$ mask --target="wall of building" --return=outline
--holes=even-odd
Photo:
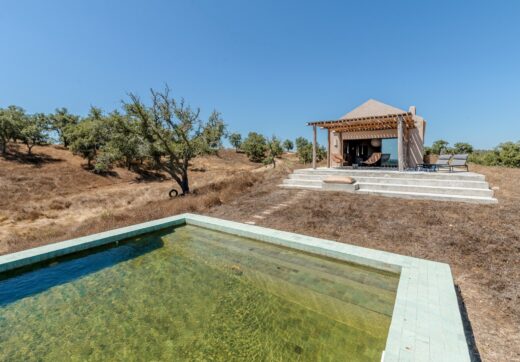
[[[409,130],[408,151],[408,155],[407,159],[408,167],[414,167],[418,164],[423,163],[424,148],[424,144],[425,130],[426,123],[423,118],[414,115],[414,119],[416,128],[411,129]]]

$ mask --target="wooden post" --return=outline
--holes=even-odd
[[[327,129],[328,136],[327,153],[327,167],[330,168],[331,166],[331,150],[330,152],[331,144],[331,130],[329,129]]]
[[[316,125],[313,125],[313,142],[312,147],[312,168],[315,169],[316,169],[316,155],[317,133],[317,129]]]
[[[397,126],[398,144],[398,170],[400,171],[404,171],[405,167],[404,148],[404,144],[403,140],[404,136],[404,122],[402,116],[398,116]]]

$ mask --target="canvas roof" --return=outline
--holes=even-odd
[[[403,114],[407,112],[398,108],[394,107],[373,99],[369,99],[364,103],[359,106],[341,117],[340,119],[352,119],[370,117],[375,117],[391,115]]]

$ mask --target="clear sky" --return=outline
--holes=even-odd
[[[371,97],[406,110],[412,104],[427,121],[427,144],[441,137],[451,142],[466,141],[480,148],[491,147],[505,140],[520,141],[520,1],[314,1],[154,1],[73,1],[45,1],[3,0],[0,9],[0,108],[15,103],[30,112],[51,112],[57,107],[66,106],[74,113],[85,114],[91,104],[109,110],[117,108],[130,90],[145,98],[150,87],[160,88],[167,82],[177,96],[183,96],[191,105],[200,107],[206,116],[215,108],[221,112],[230,129],[244,134],[251,130],[283,138],[312,137],[307,121],[337,118]]]

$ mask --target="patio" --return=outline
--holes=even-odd
[[[387,169],[364,169],[328,168],[322,168],[312,168],[295,170],[280,186],[287,188],[309,189],[319,191],[325,191],[330,190],[404,198],[477,203],[498,203],[484,175],[472,172],[435,172],[413,171],[402,171]],[[338,178],[351,178],[354,182],[351,187],[332,187],[327,179]]]

